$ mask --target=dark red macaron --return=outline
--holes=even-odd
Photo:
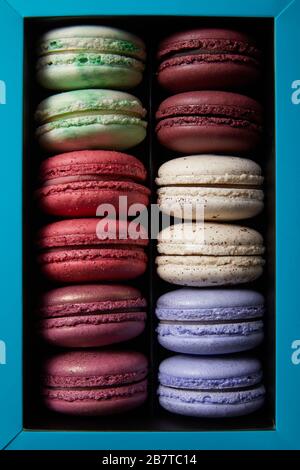
[[[42,382],[43,401],[48,408],[54,411],[65,414],[87,416],[109,415],[128,411],[143,404],[147,397],[147,384],[148,362],[143,354],[131,351],[89,350],[91,351],[74,351],[60,354],[47,360],[43,367]]]
[[[261,52],[254,41],[247,35],[240,32],[224,29],[196,29],[177,33],[163,40],[159,46],[158,57],[160,63],[158,71],[158,81],[161,86],[173,93],[197,90],[230,90],[243,89],[254,84],[260,76],[260,70]]]
[[[38,312],[38,328],[43,339],[57,346],[78,348],[85,347],[99,347],[129,340],[141,334],[145,327],[146,315],[146,301],[138,290],[130,286],[94,284],[95,285],[76,285],[59,288],[48,292],[42,297]]]
[[[188,154],[207,153],[233,154],[248,153],[254,150],[260,141],[262,133],[262,107],[258,102],[246,96],[228,92],[206,91],[197,91],[178,94],[168,98],[162,102],[156,114],[158,122],[156,128],[157,137],[160,143],[171,150]]]
[[[150,192],[143,184],[147,175],[144,165],[133,156],[118,152],[99,150],[85,150],[61,154],[47,159],[41,165],[40,172],[41,188],[36,191],[36,195],[42,210],[50,215],[70,217],[81,217],[96,216],[97,208],[102,204],[111,204],[118,214],[120,197],[126,197],[127,205],[137,204],[148,205]]]
[[[45,276],[54,281],[64,283],[85,283],[97,281],[115,281],[133,279],[145,273],[147,262],[147,256],[144,250],[148,243],[147,233],[143,227],[132,222],[110,220],[104,219],[92,218],[90,219],[69,219],[52,223],[42,228],[38,235],[37,244],[40,249],[38,261]]]

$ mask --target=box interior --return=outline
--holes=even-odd
[[[23,94],[24,98],[23,159],[23,342],[23,424],[25,429],[34,430],[150,431],[175,431],[246,430],[274,429],[275,425],[275,180],[274,105],[274,25],[272,18],[187,17],[171,16],[111,16],[95,16],[91,17],[60,17],[26,18],[24,28],[24,79]],[[144,352],[150,360],[149,389],[149,398],[144,406],[127,414],[105,417],[82,418],[56,414],[48,411],[43,405],[40,398],[40,376],[43,357],[50,353],[55,353],[54,348],[41,343],[36,332],[36,305],[40,293],[55,287],[40,276],[36,261],[35,237],[37,229],[51,220],[36,209],[34,192],[38,187],[38,169],[44,154],[36,143],[34,114],[39,101],[56,92],[44,90],[38,85],[35,78],[36,44],[40,35],[51,29],[78,24],[91,24],[108,25],[130,31],[141,37],[146,43],[148,58],[143,84],[129,92],[139,97],[148,111],[149,126],[147,140],[128,152],[142,160],[148,171],[148,183],[152,192],[152,203],[156,202],[155,178],[159,166],[165,161],[178,156],[161,147],[155,139],[155,112],[159,104],[166,96],[156,83],[156,57],[157,45],[163,37],[181,30],[204,27],[222,27],[246,32],[256,38],[263,50],[263,73],[261,83],[248,94],[256,98],[263,104],[265,112],[265,130],[263,143],[255,155],[249,155],[262,166],[265,179],[265,209],[262,215],[241,224],[257,228],[264,236],[265,240],[267,265],[263,277],[247,287],[252,287],[264,293],[266,298],[265,341],[254,353],[263,360],[267,398],[265,408],[249,416],[219,420],[211,420],[172,415],[159,406],[156,394],[158,366],[162,359],[173,354],[158,345],[155,330],[157,322],[154,313],[156,299],[162,294],[178,287],[164,282],[157,277],[155,269],[156,241],[151,241],[148,252],[150,262],[146,274],[132,283],[141,289],[149,301],[147,328],[141,336],[126,343],[114,346],[115,349],[130,349]]]

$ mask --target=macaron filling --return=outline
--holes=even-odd
[[[127,40],[105,37],[82,36],[80,37],[59,37],[41,41],[39,45],[38,51],[40,55],[47,55],[53,53],[70,51],[83,52],[87,51],[92,52],[123,55],[133,57],[144,61],[146,55],[145,48],[138,44]]]
[[[133,382],[138,382],[144,380],[148,371],[147,367],[130,372],[123,372],[119,374],[99,375],[89,375],[84,376],[76,375],[45,375],[43,378],[43,382],[45,386],[52,388],[93,388],[108,387],[129,384]]]
[[[77,90],[55,95],[43,101],[39,106],[36,112],[36,118],[39,122],[43,123],[51,121],[55,119],[63,118],[74,113],[77,114],[87,113],[106,114],[112,113],[143,117],[146,115],[146,111],[142,106],[140,101],[133,96],[121,92],[117,93],[110,90]]]
[[[193,38],[186,38],[182,40],[172,41],[166,40],[164,44],[161,48],[158,54],[160,59],[172,55],[173,57],[180,54],[185,55],[190,55],[191,53],[224,54],[244,55],[256,59],[260,59],[261,53],[257,47],[249,42],[236,39],[221,38],[219,37],[213,38],[197,37],[196,33]]]
[[[192,308],[194,309],[184,308],[180,309],[174,308],[168,308],[160,307],[156,308],[156,316],[161,320],[183,320],[183,321],[187,320],[196,321],[201,320],[206,321],[225,320],[223,321],[253,319],[262,317],[265,309],[263,305],[256,305],[252,306],[243,306],[227,307],[205,308],[206,309],[198,308]]]
[[[188,337],[223,336],[223,337],[230,336],[247,336],[262,332],[263,328],[263,321],[258,321],[250,320],[248,321],[236,321],[233,323],[232,321],[215,323],[211,322],[204,323],[196,322],[171,322],[161,321],[156,330],[161,337],[171,336]]]
[[[200,404],[233,405],[251,402],[257,400],[262,400],[265,396],[265,387],[262,385],[249,389],[235,389],[234,393],[233,391],[217,390],[201,391],[189,390],[187,394],[185,390],[176,389],[164,386],[159,386],[158,393],[159,397],[163,399],[174,400],[195,405]]]
[[[40,58],[37,64],[37,72],[46,67],[61,66],[66,66],[70,65],[78,67],[97,66],[104,66],[133,69],[142,73],[145,67],[142,62],[133,58],[114,54],[105,54],[90,52],[89,53],[83,52],[77,53],[51,54]]]
[[[210,390],[214,391],[219,390],[227,390],[238,389],[247,387],[251,387],[261,382],[263,374],[260,369],[259,371],[250,373],[248,375],[244,376],[212,378],[206,378],[194,375],[189,377],[188,376],[182,377],[169,374],[165,372],[159,372],[159,381],[161,385],[173,388],[188,389]]]
[[[86,400],[105,401],[116,399],[128,398],[134,396],[141,394],[144,395],[147,391],[147,380],[143,380],[134,384],[113,386],[113,388],[86,388],[72,389],[70,390],[62,388],[44,388],[43,393],[45,398],[70,402],[74,402]]]

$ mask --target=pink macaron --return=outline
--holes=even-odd
[[[40,170],[41,187],[37,190],[36,195],[40,206],[43,211],[51,215],[67,217],[83,217],[96,216],[97,209],[102,204],[110,204],[115,208],[116,212],[120,212],[120,197],[126,198],[127,207],[135,204],[148,205],[150,192],[143,184],[147,175],[145,167],[137,158],[123,153],[103,150],[84,150],[61,154],[47,159],[42,164]]]
[[[85,347],[98,347],[129,340],[141,334],[145,327],[146,313],[146,301],[137,289],[130,286],[95,284],[93,285],[73,285],[52,290],[43,296],[37,313],[39,331],[43,339],[57,346],[78,348]]]
[[[133,279],[141,275],[145,272],[147,264],[147,256],[144,250],[148,243],[147,233],[143,227],[132,222],[92,218],[88,219],[69,219],[51,223],[40,230],[37,239],[37,244],[40,251],[38,259],[43,274],[50,280],[63,283],[88,283],[96,281],[116,281]]]
[[[174,95],[164,100],[160,105],[156,114],[157,122],[156,131],[157,137],[160,143],[171,150],[188,154],[199,154],[203,153],[239,155],[252,153],[261,141],[262,133],[262,107],[256,100],[240,94],[220,91],[194,91]]]
[[[88,416],[94,416],[114,414],[128,411],[143,404],[147,397],[147,384],[148,362],[145,356],[141,353],[129,351],[112,351],[108,350],[102,351],[91,350],[89,351],[74,351],[60,354],[49,359],[44,365],[42,379],[43,388],[42,392],[45,405],[51,410],[65,414]]]
[[[175,93],[198,90],[232,90],[245,88],[256,83],[260,75],[261,51],[251,37],[236,30],[199,28],[176,33],[164,39],[159,45],[158,54],[159,65],[158,72],[158,81],[160,85],[170,92]]]

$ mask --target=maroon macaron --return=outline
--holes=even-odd
[[[138,290],[130,286],[98,284],[94,285],[73,285],[52,290],[43,296],[38,310],[38,328],[43,339],[57,346],[78,348],[85,347],[98,347],[129,340],[141,334],[145,327],[146,313],[146,301]]]
[[[51,410],[65,414],[87,416],[109,415],[128,411],[143,404],[147,397],[147,384],[148,362],[145,356],[141,353],[129,351],[112,351],[108,350],[102,351],[90,350],[92,351],[74,351],[61,354],[48,359],[43,368],[42,381],[43,386],[42,391],[44,403]]]
[[[145,273],[147,262],[147,256],[144,250],[148,243],[147,233],[143,227],[132,222],[109,220],[92,218],[90,219],[69,219],[52,223],[42,228],[39,232],[37,242],[40,252],[38,259],[42,271],[50,280],[63,283],[87,283],[97,281],[115,281],[133,279]]]
[[[248,153],[254,150],[260,141],[262,133],[262,107],[258,102],[246,96],[234,93],[214,91],[197,91],[178,94],[168,98],[161,103],[156,114],[157,121],[156,132],[160,143],[171,150],[188,154],[207,153],[233,154]]]
[[[257,80],[260,74],[261,51],[257,48],[256,43],[247,35],[239,32],[225,29],[195,29],[175,34],[163,40],[159,46],[158,57],[160,63],[158,71],[158,83],[169,91],[175,93],[197,90],[230,90],[241,89],[253,85]]]
[[[144,165],[133,156],[118,152],[99,150],[94,151],[85,150],[62,154],[49,158],[42,163],[40,171],[41,188],[37,190],[36,195],[41,209],[46,213],[57,216],[74,217],[81,217],[96,216],[97,208],[102,204],[110,204],[115,208],[116,212],[120,212],[119,208],[120,197],[126,197],[127,205],[137,204],[148,205],[150,192],[148,188],[141,184],[145,182],[147,174]]]

